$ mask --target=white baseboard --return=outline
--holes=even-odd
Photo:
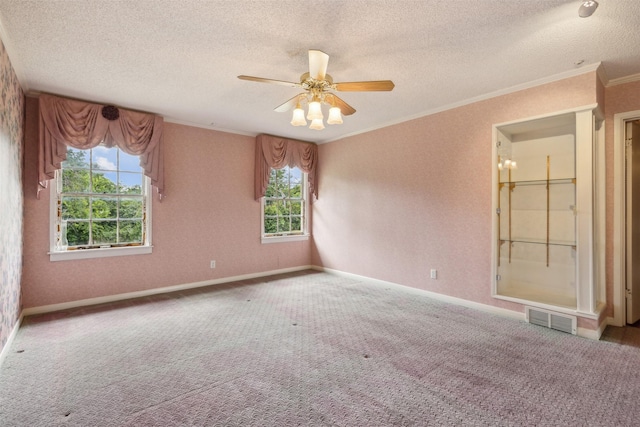
[[[24,317],[24,313],[22,311],[19,318],[13,328],[4,346],[0,352],[0,367],[1,367],[6,357],[10,350],[13,341],[21,325],[22,321]]]
[[[581,328],[579,327],[577,331],[577,335],[586,338],[596,340],[600,340],[601,337],[607,325],[607,321],[606,320],[601,323],[596,330]]]
[[[522,321],[526,321],[526,317],[524,312],[518,312],[485,304],[475,302],[459,298],[433,292],[410,287],[392,282],[384,281],[328,268],[317,266],[310,267],[315,270],[350,278],[384,286],[398,286],[407,291],[413,291],[419,294],[428,296],[436,300],[478,310],[496,315]],[[599,325],[597,330],[581,328],[577,328],[577,335],[588,339],[599,340],[605,329],[608,323],[608,318]]]
[[[403,285],[397,283],[380,280],[328,268],[317,266],[311,266],[312,269],[358,280],[365,281],[383,286],[391,286],[400,287],[405,291],[413,291],[418,294],[428,296],[433,299],[490,313],[522,321],[526,320],[524,312],[520,313],[515,311],[493,306],[433,292],[414,288]]]
[[[606,318],[606,323],[607,327],[609,325],[617,327],[621,327],[626,326],[626,321],[622,322],[620,322],[620,319],[616,319],[615,315],[614,317],[611,317],[611,316]]]
[[[525,322],[525,313],[506,309],[420,289],[410,287],[396,283],[381,280],[333,269],[312,265],[301,266],[228,277],[146,290],[80,300],[56,304],[27,308],[23,310],[20,317],[0,355],[0,365],[7,352],[11,342],[18,330],[24,316],[46,313],[74,308],[107,303],[185,290],[202,287],[251,279],[311,269],[378,285],[400,287],[405,291],[412,291],[417,294],[424,295],[436,300],[478,310],[489,313]],[[613,319],[608,318],[599,325],[597,330],[578,328],[577,336],[598,340],[608,324],[613,324]]]
[[[131,292],[100,297],[79,300],[62,303],[27,308],[23,310],[22,315],[26,316],[51,312],[93,305],[108,303],[137,298],[185,290],[202,287],[257,278],[311,269],[310,265],[268,271],[235,276],[227,277],[204,281],[183,284],[140,291]]]

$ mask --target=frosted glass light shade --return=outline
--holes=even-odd
[[[307,125],[307,121],[305,119],[304,114],[304,110],[301,108],[295,108],[293,112],[292,120],[291,121],[291,125],[296,126],[305,126]]]
[[[313,101],[309,103],[309,107],[307,117],[308,120],[312,120],[312,121],[316,119],[323,120],[323,116],[321,108],[321,103],[317,101]]]
[[[327,122],[327,123],[331,125],[336,124],[342,124],[343,122],[341,115],[341,111],[339,107],[331,107],[329,111],[329,116]]]
[[[311,124],[308,128],[316,130],[320,130],[324,129],[324,125],[321,117],[318,119],[313,119]]]

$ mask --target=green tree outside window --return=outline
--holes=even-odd
[[[101,146],[88,150],[80,150],[68,147],[67,158],[62,164],[60,202],[60,240],[68,247],[89,247],[101,245],[127,245],[144,243],[144,201],[143,172],[139,165],[139,159],[123,152],[117,147],[109,148]]]
[[[264,233],[266,236],[300,234],[304,233],[304,210],[305,206],[304,193],[304,176],[300,169],[286,167],[282,169],[271,169],[269,185],[266,190],[264,204]]]

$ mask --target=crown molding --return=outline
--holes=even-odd
[[[174,118],[164,117],[165,122],[177,124],[192,127],[205,129],[232,134],[255,137],[259,133],[241,131],[217,127],[210,125],[205,125],[198,123]]]
[[[439,107],[420,113],[397,120],[384,123],[374,127],[342,136],[331,140],[323,141],[323,143],[327,143],[337,141],[349,137],[394,125],[443,112],[464,106],[494,98],[520,91],[540,86],[573,77],[589,73],[594,71],[600,73],[601,62],[585,65],[573,70],[570,70],[543,78],[516,85],[488,93]],[[598,74],[601,79],[602,74]]]
[[[608,81],[608,83],[604,86],[609,87],[639,81],[640,81],[640,73],[635,74],[631,75],[628,76],[615,79]]]

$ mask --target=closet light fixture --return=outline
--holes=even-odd
[[[506,158],[508,159],[502,159],[500,156],[498,164],[498,168],[501,172],[504,169],[516,169],[517,167],[517,161]]]

